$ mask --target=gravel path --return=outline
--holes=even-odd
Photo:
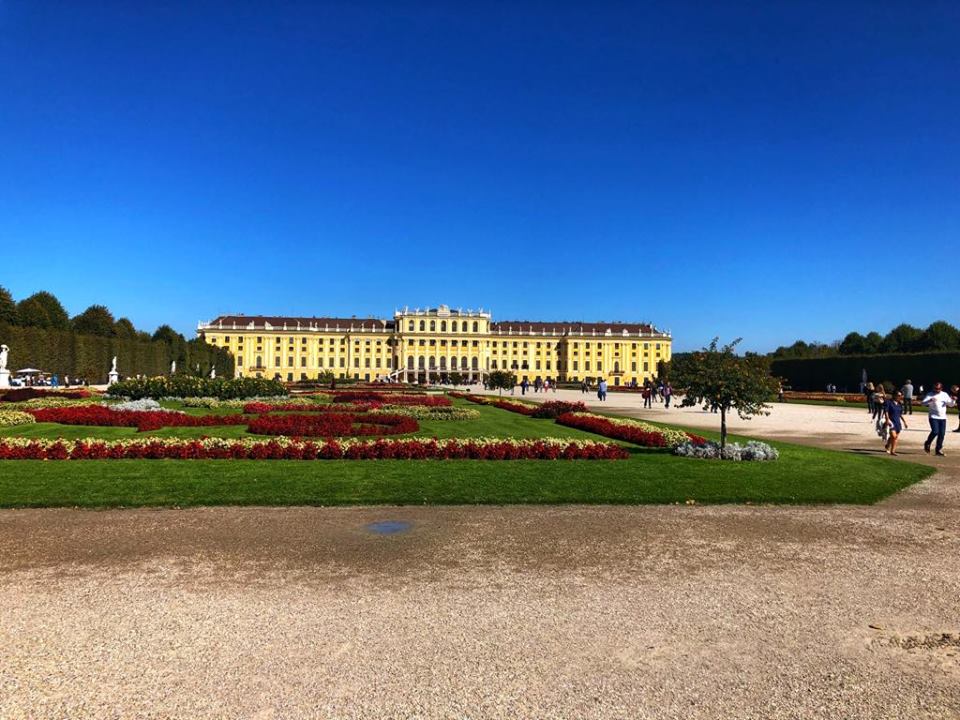
[[[775,718],[960,718],[960,533],[960,467],[955,456],[937,461],[920,453],[913,458],[937,463],[942,471],[926,482],[874,507],[669,506],[665,507],[291,508],[0,511],[0,718],[166,717]],[[841,437],[819,434],[808,441],[874,450],[869,434],[853,431]],[[817,427],[844,425],[851,410],[806,407]],[[365,524],[386,519],[410,521],[411,531],[383,537],[366,531]],[[752,433],[782,435],[776,412]]]

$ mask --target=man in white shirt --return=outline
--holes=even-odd
[[[929,453],[932,442],[936,439],[936,455],[944,457],[943,447],[946,429],[947,415],[947,408],[956,406],[957,402],[956,396],[951,396],[943,391],[942,383],[938,382],[934,386],[933,391],[925,396],[922,401],[928,408],[931,431],[924,445],[925,452]]]

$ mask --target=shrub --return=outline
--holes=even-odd
[[[246,424],[250,419],[242,415],[212,415],[196,416],[170,410],[138,411],[139,410],[118,411],[104,405],[85,405],[87,406],[33,409],[27,411],[39,422],[49,422],[70,425],[83,425],[107,427],[135,427],[140,431],[151,431],[166,427],[199,427]]]
[[[539,405],[532,414],[532,417],[537,418],[555,419],[558,416],[568,412],[587,412],[587,408],[583,402],[549,401]]]
[[[22,402],[34,399],[39,399],[43,398],[50,399],[56,398],[61,399],[83,399],[91,397],[91,392],[84,390],[55,391],[32,388],[20,388],[7,391],[0,397],[0,401],[5,402]]]
[[[131,399],[151,398],[155,399],[166,398],[211,397],[221,400],[259,397],[264,396],[286,396],[287,392],[282,383],[276,380],[261,378],[201,378],[183,375],[177,375],[170,377],[162,376],[150,378],[133,378],[116,383],[108,388],[108,394],[115,397],[125,397]]]

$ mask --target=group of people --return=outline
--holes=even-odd
[[[886,453],[897,456],[897,447],[902,429],[909,429],[905,415],[912,415],[914,395],[914,388],[912,381],[908,379],[901,389],[889,395],[883,384],[867,384],[868,411],[875,422],[878,434],[883,438]],[[924,444],[924,451],[930,453],[932,447],[938,456],[945,456],[943,449],[947,426],[948,408],[957,406],[960,389],[957,385],[952,386],[949,393],[944,391],[942,383],[936,382],[931,390],[925,394],[921,385],[916,396],[920,398],[919,403],[927,407],[930,432]],[[960,433],[960,423],[955,431]]]
[[[520,382],[521,392],[523,396],[532,387],[534,392],[547,392],[552,389],[555,393],[557,390],[557,383],[548,378],[542,380],[537,376],[532,384],[525,378]]]

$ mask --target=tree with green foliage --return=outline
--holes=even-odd
[[[869,354],[876,354],[880,352],[884,337],[875,331],[870,331],[864,338],[864,353]]]
[[[0,285],[0,323],[5,323],[13,325],[18,324],[18,316],[16,304],[10,292],[5,288]]]
[[[454,371],[449,374],[448,379],[449,383],[455,387],[456,387],[464,383],[464,378],[462,374],[458,371]]]
[[[83,334],[95,335],[103,337],[111,337],[115,335],[115,321],[111,312],[104,305],[92,305],[72,319],[72,327],[75,332]]]
[[[127,318],[119,318],[114,324],[114,336],[122,338],[136,338],[138,333],[132,322]]]
[[[938,321],[931,324],[923,333],[922,341],[923,349],[931,351],[944,350],[956,350],[960,349],[960,331],[954,326],[944,321]]]
[[[507,370],[493,370],[487,376],[487,388],[499,390],[501,395],[503,390],[507,389],[511,390],[517,385],[516,374]]]
[[[839,344],[839,352],[843,355],[855,355],[864,353],[865,343],[864,337],[858,332],[849,332]]]
[[[709,347],[673,359],[673,383],[683,390],[684,396],[681,407],[691,407],[700,405],[707,409],[719,409],[721,425],[721,448],[725,447],[727,432],[726,418],[729,410],[736,410],[740,419],[748,419],[753,416],[769,414],[766,402],[777,392],[780,382],[770,374],[769,359],[761,356],[737,356],[734,349],[741,339],[737,339],[722,347],[718,347],[718,338],[714,338]]]
[[[923,331],[906,323],[902,323],[891,330],[886,336],[881,344],[880,351],[886,353],[901,353],[918,351],[921,347]]]
[[[65,330],[70,329],[70,320],[66,311],[56,297],[47,291],[40,291],[19,302],[17,306],[17,311],[19,322],[22,326]]]

